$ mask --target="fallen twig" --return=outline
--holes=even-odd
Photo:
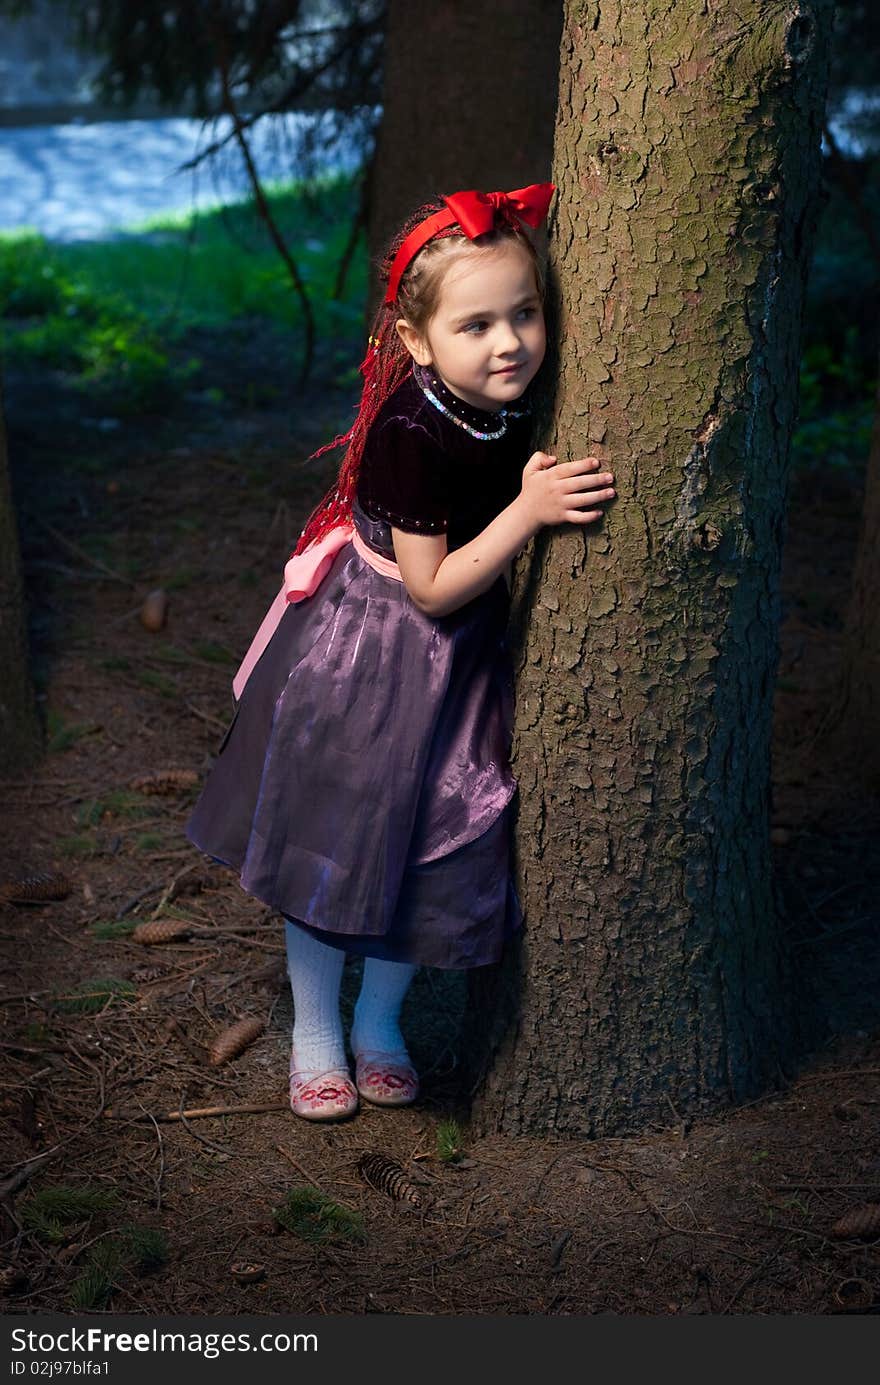
[[[845,1077],[880,1076],[880,1069],[876,1068],[834,1069],[823,1072],[802,1075],[796,1078],[792,1086],[792,1090],[807,1083],[817,1082]]]
[[[192,871],[201,866],[201,861],[193,860],[174,874],[163,890],[160,898],[151,915],[152,919],[156,919],[159,913],[171,896],[175,887],[181,879]]]
[[[276,1149],[295,1168],[298,1173],[321,1192],[327,1193],[326,1187],[313,1176],[281,1145],[276,1145]],[[354,1206],[334,1193],[334,1200],[353,1211],[357,1210]]]
[[[166,1021],[165,1029],[168,1034],[173,1032],[199,1066],[205,1062],[207,1058],[206,1050],[191,1039],[183,1027],[176,1018],[172,1016]]]
[[[34,513],[32,519],[58,542],[72,553],[110,578],[132,588],[137,585],[133,580],[125,577],[110,567],[101,560],[93,556],[46,521]]]
[[[146,887],[130,898],[121,906],[116,915],[117,919],[123,919],[136,905],[149,896],[162,890],[164,883],[160,881]]]
[[[307,1171],[282,1145],[276,1145],[277,1151],[288,1160],[301,1176],[321,1191],[326,1192],[323,1184],[310,1174]]]
[[[182,1091],[178,1110],[178,1117],[186,1130],[195,1140],[213,1151],[228,1157],[235,1157],[236,1151],[218,1144],[201,1135],[190,1127],[184,1112],[184,1105],[185,1091]]]
[[[804,1190],[820,1192],[860,1189],[871,1189],[880,1187],[880,1180],[863,1182],[839,1183],[826,1183],[792,1182],[780,1184],[770,1185],[772,1191],[787,1191]]]
[[[187,701],[185,704],[188,710],[197,718],[216,729],[222,732],[226,730],[226,725],[219,719],[210,714],[203,711],[191,702]]]
[[[234,1114],[263,1113],[288,1109],[286,1099],[272,1102],[232,1104],[176,1110],[161,1114],[155,1114],[145,1111],[143,1119],[164,1123],[201,1118],[211,1118]],[[131,1115],[107,1113],[107,1119],[132,1120]]]
[[[0,1005],[25,1000],[35,999],[38,996],[50,994],[50,990],[45,989],[41,990],[35,990],[3,996],[0,996]]]

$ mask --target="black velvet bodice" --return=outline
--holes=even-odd
[[[367,517],[411,533],[446,534],[448,550],[456,549],[475,537],[520,493],[523,469],[530,454],[531,425],[526,406],[520,400],[509,406],[519,416],[507,415],[507,431],[498,439],[477,439],[440,411],[427,397],[411,372],[383,405],[370,430],[361,461],[357,485],[357,501]],[[442,404],[478,432],[496,432],[501,423],[501,414],[475,408],[461,401],[430,372],[430,388]]]

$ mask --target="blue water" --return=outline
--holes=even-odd
[[[234,143],[228,144],[215,166],[184,173],[179,170],[198,150],[230,129],[227,120],[205,129],[199,121],[182,118],[101,123],[78,123],[0,129],[0,231],[30,226],[50,238],[62,241],[105,238],[149,217],[213,206],[248,195],[249,186],[244,164]],[[360,161],[355,138],[335,139],[329,125],[318,117],[288,116],[281,122],[264,122],[252,132],[252,151],[261,179],[287,181],[297,175],[297,146],[301,138],[311,136],[320,149],[320,166],[325,170],[353,168]]]

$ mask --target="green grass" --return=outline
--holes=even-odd
[[[57,839],[57,846],[60,853],[65,856],[74,858],[94,855],[99,848],[95,837],[84,833],[78,833]]]
[[[344,1242],[362,1244],[366,1239],[363,1219],[360,1214],[338,1203],[319,1190],[306,1186],[296,1186],[289,1191],[283,1203],[274,1209],[273,1215],[280,1225],[310,1243]]]
[[[200,579],[200,575],[194,568],[182,566],[173,575],[166,577],[162,584],[167,591],[184,590]]]
[[[165,839],[161,834],[155,833],[145,833],[137,836],[133,844],[135,850],[142,851],[154,851],[159,849],[166,844]]]
[[[165,643],[161,643],[154,646],[151,650],[151,657],[160,662],[180,666],[185,665],[191,662],[191,658],[187,653],[176,646]]]
[[[288,338],[294,353],[302,340],[303,314],[287,270],[250,198],[221,209],[154,218],[133,226],[115,239],[94,243],[51,244],[31,231],[0,234],[0,344],[11,361],[67,372],[72,386],[101,397],[108,411],[124,412],[163,405],[193,384],[202,367],[197,336],[207,333],[234,353],[236,340],[252,336],[254,319],[276,325]],[[348,373],[360,342],[368,260],[362,240],[349,268],[344,294],[338,301],[332,295],[358,194],[349,175],[318,180],[309,191],[299,184],[267,187],[267,199],[305,283],[320,340],[332,371]],[[273,402],[278,387],[257,379],[248,385],[252,406]],[[222,403],[223,393],[209,377],[198,381],[205,402]]]
[[[157,693],[161,696],[171,699],[177,697],[179,692],[177,685],[171,678],[154,670],[141,668],[135,676],[135,681],[141,686]]]
[[[233,319],[257,315],[289,328],[299,326],[302,313],[285,266],[273,246],[251,198],[215,210],[154,217],[129,227],[127,236],[102,244],[74,243],[64,249],[64,262],[84,283],[110,285],[151,321],[171,317],[181,326],[220,326]],[[360,327],[368,261],[363,246],[353,262],[343,302],[333,302],[332,294],[355,203],[352,178],[338,175],[319,180],[313,196],[300,185],[266,185],[267,200],[305,282],[320,326],[331,329],[343,324]]]
[[[118,789],[96,798],[88,800],[80,806],[75,815],[76,825],[80,827],[95,827],[107,818],[119,817],[136,819],[151,816],[155,810],[149,803],[145,802],[143,796],[131,790]]]
[[[67,723],[62,716],[55,712],[49,712],[47,720],[47,727],[48,735],[47,750],[51,753],[65,751],[82,738],[94,733],[100,729],[95,723]]]
[[[239,662],[238,656],[226,646],[214,641],[201,641],[194,644],[193,648],[196,655],[204,661],[218,665],[235,664]]]
[[[800,420],[795,430],[792,441],[792,461],[795,469],[863,467],[867,458],[870,445],[874,409],[872,402],[868,399],[830,412],[805,413],[802,406]]]

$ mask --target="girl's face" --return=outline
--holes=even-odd
[[[530,255],[515,241],[506,241],[489,249],[478,249],[453,260],[442,281],[438,305],[423,334],[417,333],[404,319],[397,322],[397,330],[414,359],[422,366],[431,366],[444,384],[463,401],[483,410],[496,411],[518,399],[537,372],[545,354],[546,338],[542,304]]]

